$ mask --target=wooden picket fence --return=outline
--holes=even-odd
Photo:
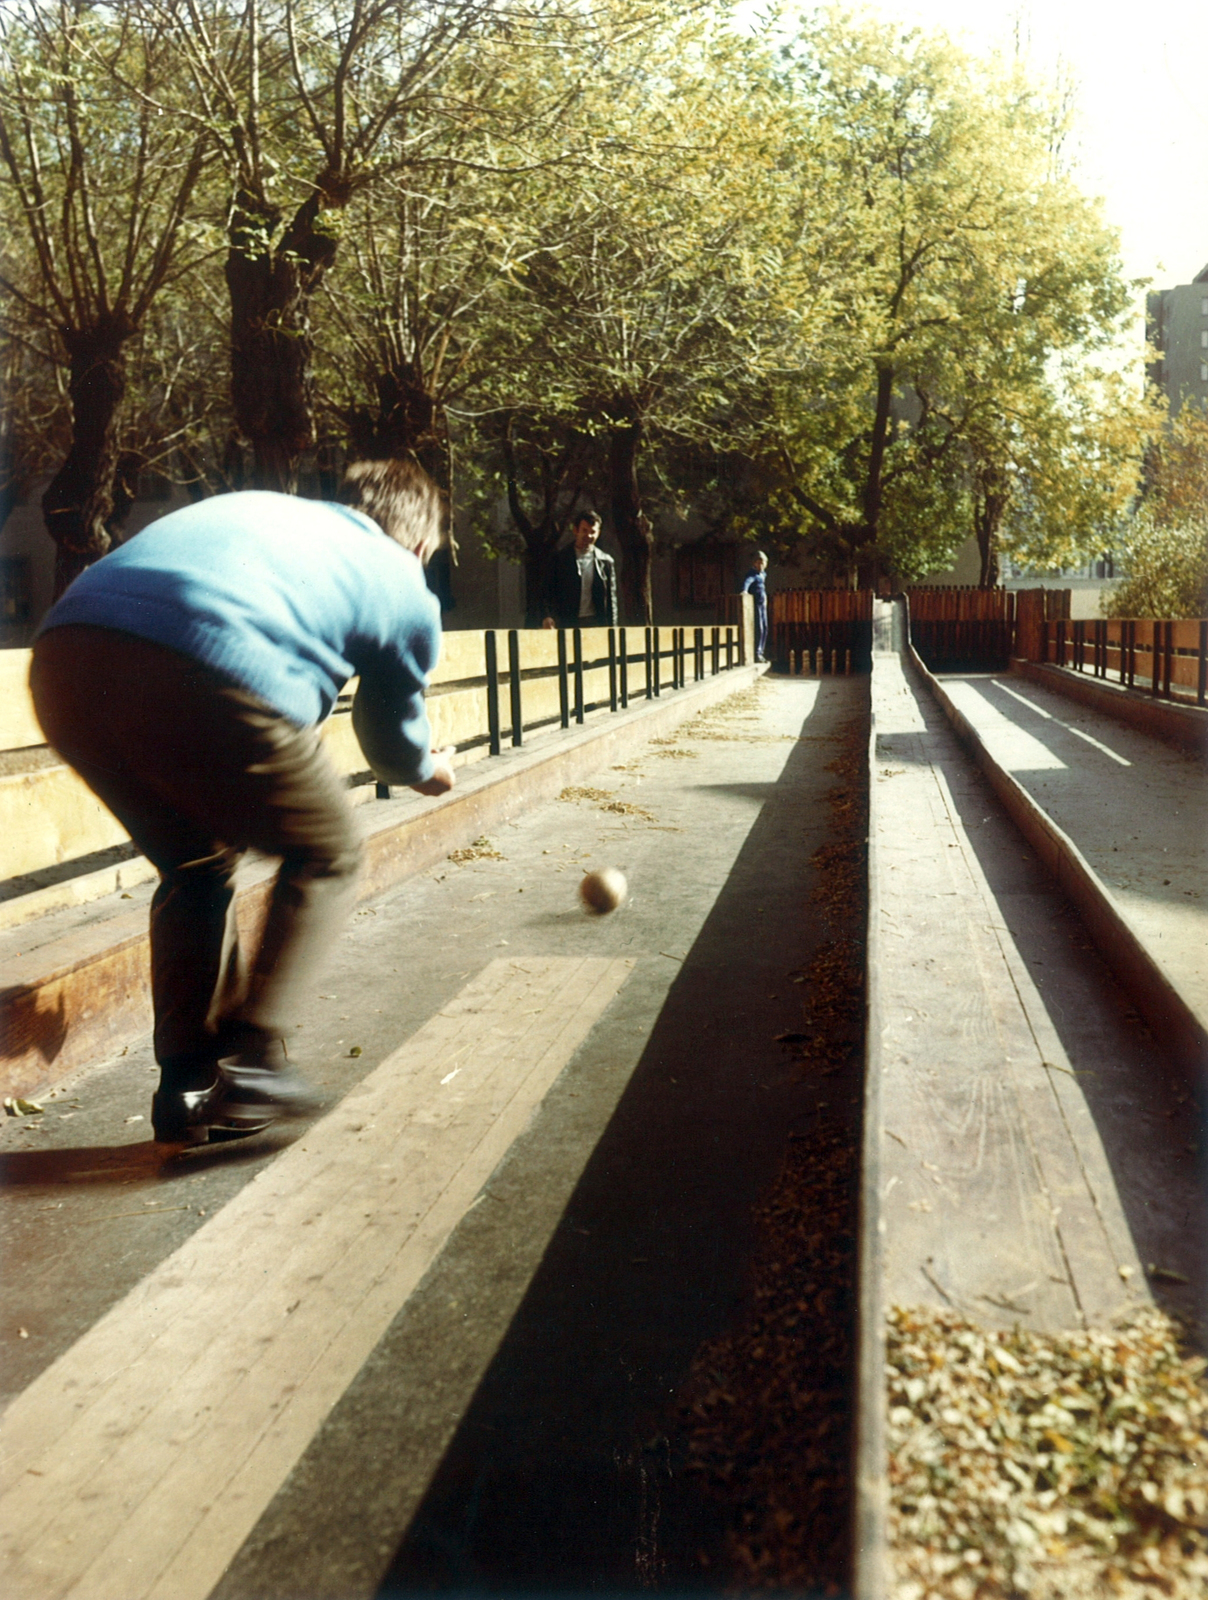
[[[1041,660],[1104,680],[1113,678],[1126,688],[1146,688],[1153,697],[1189,701],[1203,707],[1208,701],[1208,619],[1116,619],[1056,620],[1044,622]]]
[[[1016,595],[1012,590],[969,587],[920,587],[907,589],[912,644],[930,671],[1005,671],[1015,647]]]
[[[869,671],[871,664],[873,590],[838,589],[834,590],[790,590],[775,592],[770,596],[770,627],[769,658],[778,670],[813,674]]]

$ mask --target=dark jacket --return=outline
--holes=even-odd
[[[547,610],[559,627],[590,626],[616,626],[618,622],[617,574],[615,560],[597,546],[593,547],[596,565],[592,588],[594,617],[580,619],[579,612],[581,587],[575,548],[571,543],[557,552],[552,563],[551,588]]]

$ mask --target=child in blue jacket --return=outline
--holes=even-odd
[[[768,630],[768,617],[766,583],[767,558],[765,552],[757,551],[753,559],[752,568],[743,581],[741,593],[752,593],[754,602],[756,633],[755,659],[759,662],[765,661]]]
[[[260,491],[217,496],[164,516],[81,574],[45,618],[32,652],[31,689],[46,738],[112,811],[161,874],[151,911],[152,989],[160,1083],[151,1108],[155,1138],[173,1144],[253,1131],[280,1117],[308,1115],[317,1104],[306,1081],[286,1060],[284,1039],[350,904],[361,851],[344,788],[322,747],[318,729],[348,678],[360,676],[353,721],[367,759],[381,780],[438,795],[453,786],[448,753],[433,753],[423,694],[440,645],[439,607],[426,586],[422,565],[440,544],[441,511],[436,487],[410,461],[360,462],[349,469],[342,506]],[[250,962],[243,959],[235,917],[235,867],[249,848],[281,859],[262,934]]]

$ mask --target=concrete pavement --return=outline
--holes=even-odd
[[[314,1127],[164,1160],[149,1140],[148,1099],[155,1075],[146,1044],[58,1085],[42,1117],[9,1120],[0,1133],[0,1237],[7,1290],[2,1334],[10,1464],[3,1514],[11,1595],[347,1597],[422,1588],[718,1587],[725,1537],[718,1510],[653,1451],[695,1353],[742,1304],[754,1205],[818,1116],[854,1118],[855,1083],[811,1081],[775,1037],[802,1025],[802,988],[792,984],[826,930],[811,896],[825,867],[810,860],[831,835],[829,763],[863,719],[861,680],[763,682],[717,711],[493,833],[489,848],[425,872],[359,910],[297,1031],[296,1053],[334,1109]],[[616,916],[589,920],[575,902],[580,872],[607,863],[628,873],[632,899]],[[504,1051],[488,1072],[477,1047],[441,1033],[487,1011],[482,1047]],[[517,1064],[537,1054],[548,1066],[518,1099]],[[603,1008],[579,1024],[586,981]],[[549,1023],[548,1042],[528,1048],[524,1030]],[[171,1338],[173,1360],[137,1356]],[[378,1323],[341,1309],[373,1302]],[[371,1149],[361,1182],[353,1150]]]

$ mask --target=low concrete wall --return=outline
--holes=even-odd
[[[358,892],[364,900],[445,859],[449,852],[630,753],[638,745],[754,682],[762,668],[739,667],[568,732],[553,731],[526,747],[474,765],[450,795],[427,800],[415,795],[357,809],[364,832],[365,865]],[[6,960],[0,968],[0,1074],[4,1095],[32,1095],[69,1071],[109,1057],[151,1027],[146,887],[138,905],[95,920]],[[275,866],[259,862],[250,867],[237,898],[241,937],[254,942],[266,908]]]
[[[0,928],[13,928],[65,905],[81,904],[139,880],[138,870],[122,856],[129,839],[106,808],[44,742],[28,692],[29,650],[0,651]],[[488,756],[490,739],[487,658],[489,631],[463,630],[444,634],[440,660],[429,685],[427,707],[435,747],[454,746],[459,767]],[[524,735],[560,720],[559,635],[557,630],[517,630]],[[356,681],[350,682],[321,732],[330,758],[349,785],[354,802],[374,798],[374,780],[354,733],[351,714]],[[586,706],[607,706],[610,697],[609,630],[595,627],[579,632],[583,662],[582,693]],[[504,744],[512,737],[508,635],[494,634],[497,664],[499,731]],[[645,694],[644,628],[625,629],[631,697]],[[750,596],[742,596],[733,633],[737,661],[745,663],[751,634]],[[673,629],[659,628],[663,690],[672,678]],[[569,630],[565,642],[569,699],[574,704],[573,635]],[[687,672],[693,673],[692,632],[687,630]],[[706,672],[711,672],[710,629],[705,628]],[[725,667],[724,627],[718,663]]]
[[[1182,706],[1135,689],[1131,689],[1066,668],[1015,658],[1011,663],[1012,673],[1049,688],[1093,709],[1198,755],[1208,756],[1208,711],[1194,706]]]

